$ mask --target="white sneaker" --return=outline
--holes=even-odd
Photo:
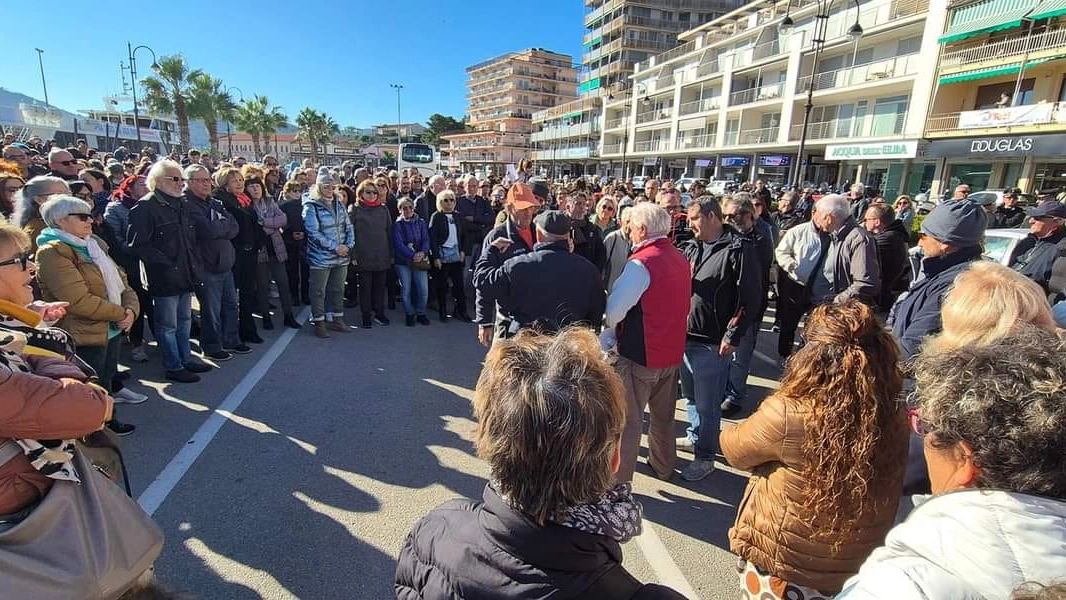
[[[136,362],[148,362],[148,358],[144,344],[137,346],[133,347],[132,352],[132,360]]]
[[[147,395],[142,394],[135,392],[128,388],[124,388],[113,394],[112,397],[115,404],[139,404],[144,402],[148,399]]]
[[[676,438],[676,448],[679,450],[691,453],[694,452],[694,444],[691,438],[686,436]]]
[[[703,479],[712,473],[715,468],[715,464],[713,460],[705,460],[695,459],[682,471],[681,476],[685,481],[698,481]]]

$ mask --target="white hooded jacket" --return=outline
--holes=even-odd
[[[916,507],[906,520],[888,532],[884,546],[874,551],[855,576],[848,580],[836,600],[1001,600],[1009,597],[1014,589],[1025,582],[1048,583],[1061,580],[1066,574],[1066,502],[1042,497],[1000,491],[962,490],[932,497]]]

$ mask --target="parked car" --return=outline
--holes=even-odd
[[[986,230],[985,235],[983,256],[987,259],[997,262],[1005,266],[1010,266],[1010,262],[1015,253],[1017,247],[1029,234],[1028,228],[1014,228],[1010,229],[992,229]],[[921,250],[919,246],[915,246],[909,249],[909,256],[913,273],[919,273],[921,258]]]
[[[989,189],[971,193],[967,198],[969,201],[981,203],[991,195],[995,200],[996,207],[1004,205],[1003,197],[1007,189]],[[1021,193],[1018,196],[1018,205],[1023,207],[1030,206],[1035,206],[1037,203],[1036,198],[1033,194]]]
[[[693,183],[699,180],[699,178],[693,177],[683,177],[676,180],[675,184],[678,189],[683,192],[687,192]]]
[[[631,178],[632,185],[634,190],[643,190],[646,182],[648,178],[645,176],[635,176]]]
[[[735,181],[721,179],[719,180],[709,180],[707,184],[706,191],[716,195],[721,195],[727,193],[727,187],[734,185]]]

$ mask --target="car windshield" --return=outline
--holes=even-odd
[[[1010,249],[1016,240],[1010,237],[1001,237],[987,236],[984,245],[984,256],[989,259],[1001,264],[1006,254]]]

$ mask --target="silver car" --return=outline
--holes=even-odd
[[[1009,267],[1017,247],[1029,234],[1029,230],[1025,228],[1014,228],[1012,229],[990,229],[985,232],[984,248],[983,257]],[[921,264],[922,255],[920,246],[915,246],[909,249],[909,257],[913,273],[919,273]]]

